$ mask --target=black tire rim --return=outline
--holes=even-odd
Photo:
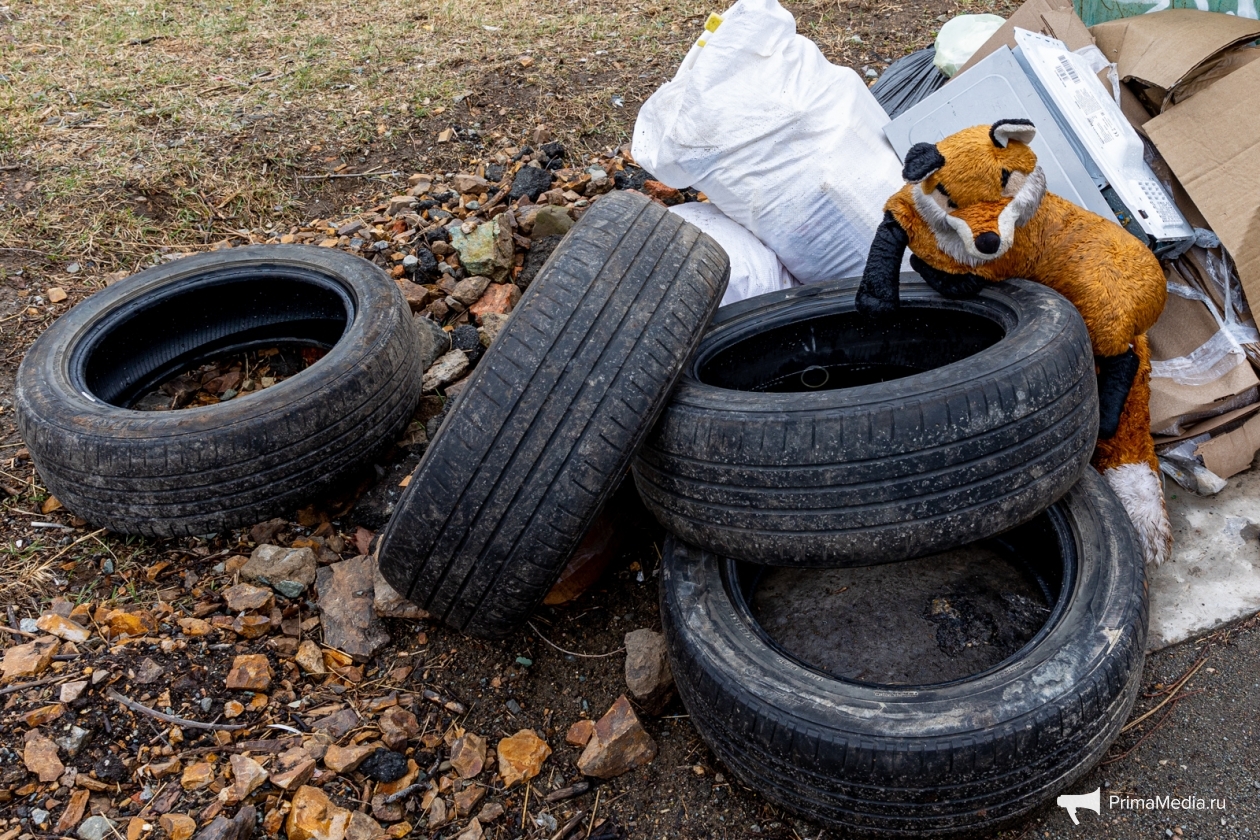
[[[984,678],[1005,668],[1038,646],[1051,634],[1067,612],[1077,586],[1079,558],[1078,540],[1059,502],[1032,521],[982,543],[995,550],[1024,573],[1052,605],[1050,615],[1034,635],[1015,652],[983,671],[954,680],[927,684],[884,684],[842,677],[811,664],[783,647],[767,632],[754,615],[750,601],[763,575],[769,571],[770,567],[723,557],[720,566],[723,586],[738,618],[765,645],[802,668],[826,679],[884,691],[913,693],[959,685]],[[1055,544],[1053,550],[1037,552],[1037,543],[1051,537]]]
[[[141,396],[186,370],[227,355],[278,345],[318,348],[327,351],[339,342],[356,318],[357,304],[352,288],[337,278],[314,267],[265,262],[208,269],[192,278],[148,292],[131,307],[119,306],[90,326],[72,348],[66,362],[69,382],[86,399],[128,410]],[[209,337],[165,358],[145,359],[145,343],[137,344],[136,337],[151,338],[150,345],[180,333],[184,318],[200,318],[204,326],[230,311],[224,304],[235,299],[239,310],[252,307],[281,317]],[[288,379],[272,387],[284,387]],[[197,407],[213,410],[216,405]]]

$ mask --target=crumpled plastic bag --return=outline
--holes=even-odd
[[[941,28],[936,38],[934,63],[943,74],[952,78],[958,71],[989,39],[1005,22],[1002,17],[990,14],[975,14],[973,15],[959,15],[946,22]]]
[[[856,72],[829,63],[812,41],[796,34],[794,17],[773,0],[739,0],[689,52],[673,79],[658,89],[640,109],[633,136],[632,157],[657,179],[675,188],[695,187],[723,212],[773,250],[793,277],[805,284],[861,275],[886,200],[903,185],[900,161],[882,131],[889,120]]]

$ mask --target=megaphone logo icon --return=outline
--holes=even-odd
[[[1091,810],[1097,814],[1101,811],[1100,796],[1100,788],[1090,793],[1078,795],[1060,795],[1057,799],[1057,804],[1068,812],[1074,825],[1080,825],[1076,812],[1078,808]]]

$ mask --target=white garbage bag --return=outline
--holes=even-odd
[[[692,202],[674,206],[668,209],[713,238],[728,253],[730,268],[730,279],[720,305],[726,305],[759,295],[781,290],[797,285],[790,274],[773,252],[747,230],[731,219],[711,203]]]
[[[900,161],[881,130],[890,120],[855,72],[829,63],[812,41],[796,34],[794,18],[774,0],[740,0],[721,17],[721,23],[690,50],[674,78],[655,92],[640,110],[633,134],[632,154],[654,177],[675,188],[693,187],[773,250],[797,281],[813,283],[861,274],[885,201],[903,185]]]

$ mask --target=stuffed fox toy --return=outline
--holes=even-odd
[[[1042,283],[1064,295],[1081,313],[1090,335],[1098,373],[1100,428],[1093,464],[1120,498],[1136,529],[1147,561],[1159,564],[1169,556],[1172,539],[1150,429],[1149,402],[1150,357],[1146,334],[1163,309],[1167,285],[1158,260],[1143,244],[1119,226],[1046,191],[1045,175],[1029,145],[1036,131],[1028,120],[1013,119],[959,131],[936,144],[918,143],[907,152],[903,174],[907,184],[887,201],[856,300],[860,312],[887,313],[897,309],[899,268],[907,245],[912,250],[911,266],[940,293],[950,298],[976,295],[986,283],[1018,276]]]

